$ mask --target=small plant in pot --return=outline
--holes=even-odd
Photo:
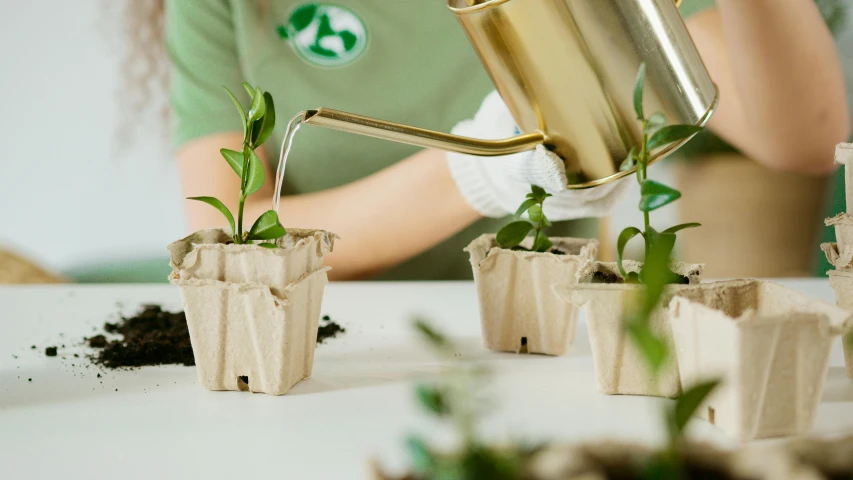
[[[543,212],[543,205],[550,196],[540,187],[532,186],[531,191],[516,213],[517,220],[503,227],[497,235],[481,235],[464,249],[469,253],[478,294],[481,322],[486,347],[491,350],[554,355],[563,355],[575,336],[578,310],[559,300],[550,289],[552,284],[572,281],[581,265],[596,258],[598,247],[597,240],[555,237],[548,237],[545,231],[551,224]],[[528,219],[520,219],[526,212]]]
[[[332,250],[336,236],[321,230],[286,229],[280,224],[276,210],[267,210],[246,230],[243,226],[243,211],[246,198],[259,190],[264,181],[264,167],[255,152],[271,135],[275,122],[274,102],[270,94],[244,83],[244,87],[252,100],[247,112],[231,92],[227,92],[234,102],[241,117],[244,139],[241,151],[222,149],[221,154],[239,178],[241,188],[236,220],[224,203],[214,197],[195,197],[190,199],[211,205],[223,214],[231,229],[201,230],[169,245],[172,271],[170,282],[180,287],[200,383],[209,390],[240,390],[280,395],[285,393],[296,383],[311,374],[323,293],[327,280],[323,257]]]
[[[672,345],[666,310],[662,309],[673,295],[689,285],[700,282],[703,266],[670,261],[678,231],[698,227],[698,223],[686,223],[659,232],[650,225],[650,213],[679,199],[681,195],[677,190],[648,178],[647,169],[653,152],[695,135],[703,127],[688,125],[667,125],[663,114],[657,113],[647,117],[642,103],[647,70],[643,64],[638,74],[634,89],[634,108],[642,131],[640,146],[632,148],[622,166],[624,171],[635,167],[641,194],[639,206],[644,222],[643,229],[628,227],[620,233],[617,243],[617,263],[589,262],[579,269],[575,284],[555,286],[553,291],[572,306],[585,308],[599,391],[606,394],[624,394],[675,397],[682,393],[677,364],[673,360],[661,366],[661,372],[652,372],[645,368],[640,346],[649,345],[652,339],[641,336],[653,334],[654,340],[666,345]],[[644,240],[645,263],[629,261],[622,258],[627,244],[638,235]],[[639,301],[641,289],[653,285],[661,291],[646,298],[655,298],[653,303]],[[637,313],[623,328],[623,313],[631,309]],[[647,318],[650,331],[641,329],[636,318]],[[652,263],[663,265],[659,269],[651,268]]]

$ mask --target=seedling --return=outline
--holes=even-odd
[[[251,99],[251,102],[247,113],[233,93],[223,86],[240,114],[244,136],[241,151],[236,151],[223,148],[219,152],[241,180],[237,223],[230,210],[219,199],[212,197],[192,197],[188,199],[202,202],[212,206],[223,214],[230,225],[233,242],[238,245],[261,241],[260,246],[268,248],[275,248],[276,244],[268,242],[286,235],[286,229],[280,224],[276,210],[268,210],[257,219],[248,231],[243,230],[243,220],[244,206],[246,198],[260,190],[265,178],[265,170],[260,159],[255,152],[272,134],[275,123],[275,110],[272,95],[243,81],[243,86]]]
[[[478,393],[482,392],[488,372],[481,366],[458,359],[457,349],[449,339],[421,320],[415,322],[415,327],[422,337],[435,351],[448,359],[452,366],[443,376],[441,381],[431,385],[421,384],[416,387],[415,393],[420,406],[436,418],[451,423],[458,435],[460,448],[452,454],[439,452],[429,446],[425,440],[418,436],[410,436],[407,441],[407,448],[414,470],[414,477],[420,480],[469,479],[514,480],[522,477],[525,461],[537,449],[518,446],[499,448],[485,444],[477,435],[477,425],[482,415],[483,405]]]
[[[653,371],[657,373],[667,359],[666,343],[649,328],[648,319],[668,284],[686,283],[687,279],[671,271],[669,267],[670,258],[676,242],[676,234],[685,229],[699,227],[699,223],[686,223],[674,226],[660,232],[650,226],[650,212],[671,204],[682,196],[676,189],[647,178],[647,169],[652,152],[688,138],[701,131],[702,127],[694,125],[666,125],[666,117],[660,111],[646,118],[643,99],[646,77],[646,66],[644,62],[639,69],[634,88],[633,97],[634,109],[642,130],[640,147],[632,147],[620,168],[623,172],[635,167],[636,178],[640,186],[641,196],[638,208],[643,214],[644,228],[628,227],[621,232],[617,241],[617,265],[626,283],[641,283],[645,285],[639,308],[629,314],[625,322],[625,328],[641,350]],[[624,251],[629,241],[639,235],[644,239],[645,257],[640,273],[626,272],[623,266]]]
[[[543,230],[552,225],[543,212],[543,206],[546,199],[552,196],[539,186],[531,185],[531,193],[526,195],[526,199],[515,213],[515,217],[519,218],[526,212],[530,221],[522,219],[512,222],[502,228],[496,236],[497,243],[503,248],[528,250],[519,246],[532,230],[534,234],[534,241],[530,251],[537,252],[548,252],[553,245]]]

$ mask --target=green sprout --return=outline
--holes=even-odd
[[[513,480],[521,478],[525,465],[525,460],[537,449],[521,447],[495,448],[486,444],[478,437],[476,428],[482,414],[483,406],[477,393],[482,391],[487,372],[482,366],[459,360],[456,346],[444,335],[422,320],[416,320],[415,327],[423,339],[437,352],[448,359],[452,366],[436,384],[420,384],[416,386],[415,395],[421,407],[437,419],[449,422],[454,428],[460,438],[460,448],[454,454],[448,454],[432,449],[423,438],[415,435],[409,436],[406,445],[413,468],[414,478],[420,480],[469,479]]]
[[[499,231],[496,237],[496,241],[503,248],[527,250],[519,246],[532,230],[534,234],[534,239],[531,251],[540,253],[549,251],[553,245],[543,230],[552,225],[543,212],[544,201],[552,196],[539,186],[531,185],[531,193],[526,195],[526,199],[515,213],[515,217],[519,218],[527,211],[529,220],[518,220],[508,224]]]
[[[223,214],[230,225],[233,242],[237,244],[245,244],[256,241],[263,241],[258,245],[268,248],[276,248],[275,244],[268,241],[280,238],[286,234],[286,229],[280,224],[276,210],[269,210],[263,213],[245,233],[243,220],[244,206],[246,198],[260,190],[265,178],[265,169],[260,159],[255,152],[272,134],[275,123],[275,110],[272,95],[243,81],[243,87],[252,99],[247,113],[233,93],[224,87],[240,114],[244,136],[241,151],[236,151],[223,148],[220,153],[240,179],[240,193],[237,222],[222,201],[213,197],[191,197],[187,199],[202,202],[212,206]]]

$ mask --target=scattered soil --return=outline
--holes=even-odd
[[[179,364],[190,366],[195,365],[186,319],[183,312],[167,312],[157,305],[146,305],[137,315],[130,317],[123,317],[118,323],[105,323],[104,330],[109,333],[118,335],[122,338],[108,341],[104,335],[96,335],[87,339],[89,346],[101,350],[91,357],[96,364],[113,369],[138,367],[150,365]]]
[[[57,356],[57,347],[55,346],[50,346],[45,348],[45,355],[49,357],[53,357]]]
[[[557,255],[566,255],[566,252],[563,251],[555,248],[551,250],[550,253]]]
[[[323,316],[319,326],[317,338],[317,344],[322,344],[326,339],[333,338],[347,331],[342,326],[331,320],[329,316]]]

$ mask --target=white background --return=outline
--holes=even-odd
[[[124,40],[116,17],[102,7],[109,2],[116,11],[125,0],[35,0],[23,1],[3,0],[0,21],[0,66],[0,142],[3,154],[0,181],[0,244],[17,250],[48,267],[59,270],[113,260],[131,260],[165,256],[164,245],[185,233],[177,180],[168,140],[156,114],[138,117],[136,142],[122,149],[116,139],[118,117],[117,97],[122,87],[118,73]],[[635,220],[636,192],[617,212],[610,232],[617,232]],[[848,78],[853,79],[853,33],[850,28],[842,41]],[[655,215],[661,225],[673,224],[672,211]],[[658,168],[654,175],[664,182],[669,181],[666,168]]]

